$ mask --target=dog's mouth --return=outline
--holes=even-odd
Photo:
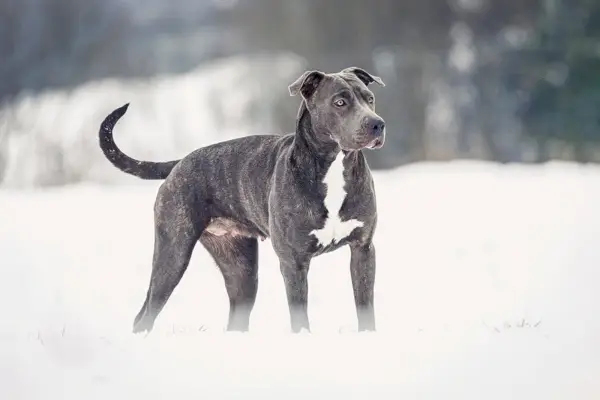
[[[383,137],[379,137],[365,143],[362,147],[368,149],[374,150],[375,149],[381,149],[379,148],[383,147],[384,141]]]
[[[376,138],[367,139],[363,138],[353,141],[353,143],[344,145],[340,142],[340,147],[345,150],[351,151],[355,151],[367,149],[374,150],[382,148],[384,144],[384,136],[380,136]]]

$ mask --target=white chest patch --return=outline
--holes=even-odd
[[[339,215],[340,210],[347,194],[345,190],[344,169],[343,161],[344,155],[341,150],[330,166],[323,180],[326,187],[326,195],[324,201],[324,205],[328,212],[328,216],[324,224],[323,228],[313,230],[310,234],[316,237],[319,242],[323,247],[340,241],[350,235],[353,230],[364,225],[364,223],[356,219],[351,219],[346,221],[342,221]]]

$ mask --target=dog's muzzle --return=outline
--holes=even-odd
[[[375,118],[369,121],[367,130],[369,135],[369,140],[364,147],[370,149],[377,149],[382,148],[385,140],[385,123],[383,119],[379,118]]]

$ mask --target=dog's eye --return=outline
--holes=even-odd
[[[339,99],[334,102],[334,103],[336,106],[341,107],[345,105],[346,105],[346,101],[343,99]]]
[[[374,97],[370,96],[369,98],[368,96],[368,102],[369,104],[373,104],[375,100]]]

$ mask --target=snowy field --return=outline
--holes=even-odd
[[[155,330],[147,337],[130,334],[133,319],[142,304],[149,279],[152,244],[152,207],[158,183],[111,186],[88,184],[57,189],[0,191],[0,296],[3,317],[0,321],[0,399],[333,399],[600,399],[600,169],[557,163],[539,167],[505,166],[471,162],[424,164],[376,174],[380,222],[376,240],[378,264],[376,291],[377,333],[357,333],[346,249],[317,258],[311,266],[309,309],[313,333],[291,336],[282,279],[269,240],[261,245],[259,293],[248,334],[224,333],[228,304],[221,276],[203,247],[197,247],[186,275],[157,321]]]
[[[153,241],[152,208],[158,183],[141,182],[111,167],[97,148],[97,127],[106,114],[127,101],[133,105],[114,133],[122,150],[140,159],[162,160],[180,157],[198,146],[248,133],[268,131],[272,114],[253,107],[265,96],[287,96],[287,86],[304,69],[303,61],[287,55],[273,58],[233,58],[183,75],[142,81],[97,81],[72,90],[26,95],[0,110],[0,148],[6,160],[0,191],[0,372],[0,400],[75,399],[429,399],[600,399],[600,256],[600,168],[554,163],[542,167],[504,166],[473,162],[422,164],[375,174],[380,221],[376,239],[378,266],[376,286],[377,333],[357,333],[349,270],[349,249],[318,257],[311,266],[309,308],[312,334],[291,335],[283,282],[269,240],[261,244],[259,290],[249,334],[224,333],[229,304],[220,273],[202,246],[197,247],[187,272],[148,336],[132,335],[132,322],[143,301],[149,280]],[[49,189],[33,189],[61,175],[88,183]],[[267,68],[270,72],[266,81],[253,80]],[[260,116],[250,124],[248,114]]]

